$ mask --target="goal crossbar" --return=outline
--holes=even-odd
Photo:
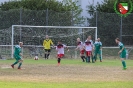
[[[14,26],[19,27],[29,27],[38,28],[36,27],[43,28],[66,28],[64,29],[69,28],[93,28],[97,29],[97,27],[87,27],[75,26],[38,26],[26,25],[12,25],[12,27],[16,27]]]

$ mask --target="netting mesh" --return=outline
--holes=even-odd
[[[59,28],[61,27],[56,28],[52,27],[53,28],[47,27],[49,28],[43,27],[21,27],[21,28],[16,26],[15,28],[14,26],[14,46],[16,43],[17,45],[19,41],[23,41],[25,45],[42,45],[44,39],[46,35],[50,35],[48,36],[54,41],[52,42],[56,43],[60,40],[65,44],[67,44],[69,46],[75,46],[76,40],[79,36],[83,42],[84,41],[87,39],[88,35],[92,35],[92,38],[95,39],[95,32],[96,28],[66,28],[68,27],[64,28]]]
[[[58,41],[62,41],[62,43],[68,46],[69,46],[70,50],[71,51],[67,53],[66,56],[67,57],[75,58],[75,56],[77,57],[74,52],[75,52],[76,44],[76,40],[77,38],[81,38],[82,41],[85,41],[89,35],[92,35],[92,39],[94,39],[95,41],[96,35],[96,27],[84,28],[80,27],[79,29],[78,27],[76,28],[66,27],[60,28],[60,26],[56,27],[57,26],[45,27],[39,27],[35,26],[33,27],[27,26],[25,27],[13,26],[14,31],[13,38],[13,45],[17,45],[18,43],[18,42],[22,41],[24,43],[23,52],[24,56],[29,57],[35,56],[36,54],[43,58],[44,54],[44,49],[42,45],[46,35],[49,35],[50,39],[52,39],[53,42],[56,46],[58,42]],[[11,30],[10,28],[5,30],[9,32],[4,32],[4,34],[3,37],[4,38],[7,38],[4,40],[3,38],[3,42],[4,41],[7,41],[2,44],[6,45],[8,46],[2,46],[0,47],[1,49],[4,48],[5,52],[6,55],[7,53],[9,57],[11,54],[11,46],[8,45],[11,45],[11,39],[12,35]],[[52,58],[56,56],[56,53],[55,49],[52,49],[52,53],[51,56]],[[2,51],[4,55],[4,53],[2,50],[1,53]],[[8,35],[6,36],[4,36],[4,35]]]
[[[127,45],[131,46],[133,43],[133,32],[132,30],[133,26],[132,21],[133,23],[133,15],[132,13],[130,14],[126,17],[122,17],[115,13],[98,12],[95,12],[93,17],[88,19],[89,25],[92,26],[96,26],[98,29],[98,37],[100,37],[103,43],[103,45],[109,47],[116,46],[116,42],[115,44],[114,39],[117,37],[119,37],[124,44]],[[96,19],[97,17],[97,21]]]

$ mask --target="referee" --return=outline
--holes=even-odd
[[[53,45],[54,47],[54,45],[51,39],[50,40],[48,35],[46,35],[46,37],[44,38],[46,38],[43,42],[43,46],[45,51],[45,55],[44,58],[47,59],[48,59],[51,51],[51,45]]]

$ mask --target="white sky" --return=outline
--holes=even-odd
[[[0,3],[6,1],[10,1],[8,0],[0,0]]]

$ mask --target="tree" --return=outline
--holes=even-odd
[[[3,29],[11,27],[13,25],[17,25],[21,24],[24,25],[28,25],[45,26],[43,25],[52,26],[66,26],[75,25],[83,23],[83,17],[79,17],[80,13],[81,15],[82,9],[78,6],[76,5],[77,1],[72,2],[71,0],[68,0],[66,4],[63,4],[65,3],[54,0],[18,0],[14,0],[12,1],[1,3],[0,8],[1,9],[0,12],[0,29]],[[48,32],[49,34],[52,33],[56,33],[56,34],[61,33],[68,33],[74,30],[66,30],[60,29],[59,28],[58,33],[56,30],[48,30],[44,33]],[[29,33],[26,31],[22,31],[24,35],[25,33]],[[16,35],[16,36],[20,36],[18,32]],[[22,38],[24,39],[28,41],[30,41],[26,38]],[[15,41],[18,42],[19,39],[20,38],[15,38],[18,39],[18,40]],[[29,36],[26,34],[26,36],[21,36],[24,37]],[[56,35],[54,34],[53,34],[51,35]],[[68,41],[70,40],[68,39],[67,39]],[[38,32],[40,32],[39,30]]]
[[[48,17],[46,17],[47,14],[49,16],[49,21],[48,21],[49,22],[48,25],[74,25],[74,24],[80,24],[83,23],[84,21],[83,17],[81,17],[79,16],[81,13],[82,12],[82,9],[80,8],[81,7],[76,5],[77,1],[72,2],[72,0],[67,0],[67,3],[66,4],[63,4],[63,2],[60,2],[55,0],[20,0],[20,1],[14,0],[14,1],[4,2],[4,3],[1,3],[0,8],[2,11],[10,12],[11,10],[19,9],[22,8],[23,9],[23,13],[25,13],[25,12],[27,13],[26,15],[26,20],[27,20],[27,18],[29,19],[30,22],[33,21],[34,23],[36,23],[36,22],[34,22],[35,21],[35,19],[38,19],[41,18],[42,19],[42,17],[40,17],[40,15],[42,16],[43,15],[43,19],[48,18]],[[38,14],[39,16],[33,17],[34,15],[31,14],[37,14],[36,12],[39,12]],[[40,20],[41,23],[43,21],[45,24],[46,22],[44,22],[44,21],[46,21],[46,20]],[[20,13],[18,12],[18,21],[20,17],[19,16]],[[43,11],[42,10],[45,10],[46,12],[45,12],[46,14],[44,15]],[[30,14],[30,13],[28,13],[26,11],[33,12],[33,13]],[[39,11],[42,11],[43,14],[41,15],[41,13]],[[31,21],[30,20],[29,18],[34,17],[31,19]],[[37,25],[37,24],[31,24],[31,25]],[[23,20],[25,20],[24,18],[25,18],[25,17],[23,17]],[[60,23],[60,22],[63,22],[63,24]],[[50,10],[47,12],[47,10]],[[63,14],[63,13],[66,13],[66,14]],[[27,17],[29,15],[30,17]],[[55,22],[53,22],[53,19]],[[26,23],[26,22],[23,22],[23,23]],[[15,13],[17,13],[16,11]],[[35,11],[37,11],[35,12]],[[52,11],[50,12],[50,11]],[[27,14],[29,14],[27,15]],[[36,17],[38,17],[36,18]],[[34,19],[34,21],[33,20]],[[52,19],[50,20],[50,19]],[[12,24],[14,24],[12,23]],[[41,24],[39,23],[39,24]],[[19,10],[18,10],[19,11]],[[34,11],[34,12],[33,12]],[[3,12],[4,13],[4,12]],[[34,13],[35,12],[35,13]],[[63,15],[62,15],[63,14]],[[44,16],[45,16],[45,17]],[[3,18],[3,17],[2,17]],[[29,23],[28,23],[29,24]]]
[[[32,10],[46,10],[48,7],[50,10],[59,11],[65,11],[64,7],[65,8],[65,6],[63,6],[63,4],[62,3],[55,0],[24,0],[16,1],[18,0],[14,0],[12,1],[1,3],[1,7],[0,5],[1,10],[6,11],[10,10],[11,9],[19,9],[20,8]]]
[[[65,6],[69,8],[65,8],[68,9],[71,11],[72,11],[72,19],[73,17],[72,21],[72,25],[76,25],[83,24],[85,20],[86,19],[82,16],[81,15],[82,9],[79,5],[75,4],[78,3],[78,0],[75,0],[74,2],[71,0],[64,0],[65,2]]]
[[[90,6],[89,4],[88,8],[88,12],[89,14],[92,13],[90,14],[94,13],[93,14],[91,18],[88,18],[89,25],[92,26],[96,26],[96,19],[97,19],[98,35],[98,37],[101,37],[102,42],[103,40],[103,45],[106,46],[112,46],[116,45],[114,41],[115,38],[117,37],[121,37],[120,31],[121,27],[122,27],[122,31],[122,35],[131,35],[133,34],[133,31],[131,31],[133,26],[132,21],[133,23],[133,14],[129,14],[127,17],[123,17],[121,18],[121,16],[115,13],[114,8],[114,2],[117,0],[104,0],[101,4],[99,3],[95,6]],[[133,36],[131,39],[131,36],[128,36],[124,37],[124,36],[122,38],[123,42],[127,45],[129,45],[133,43],[133,40],[132,42]],[[121,25],[121,20],[122,18],[122,26]],[[126,0],[120,0],[123,1],[128,1]],[[127,41],[128,38],[128,43]]]

